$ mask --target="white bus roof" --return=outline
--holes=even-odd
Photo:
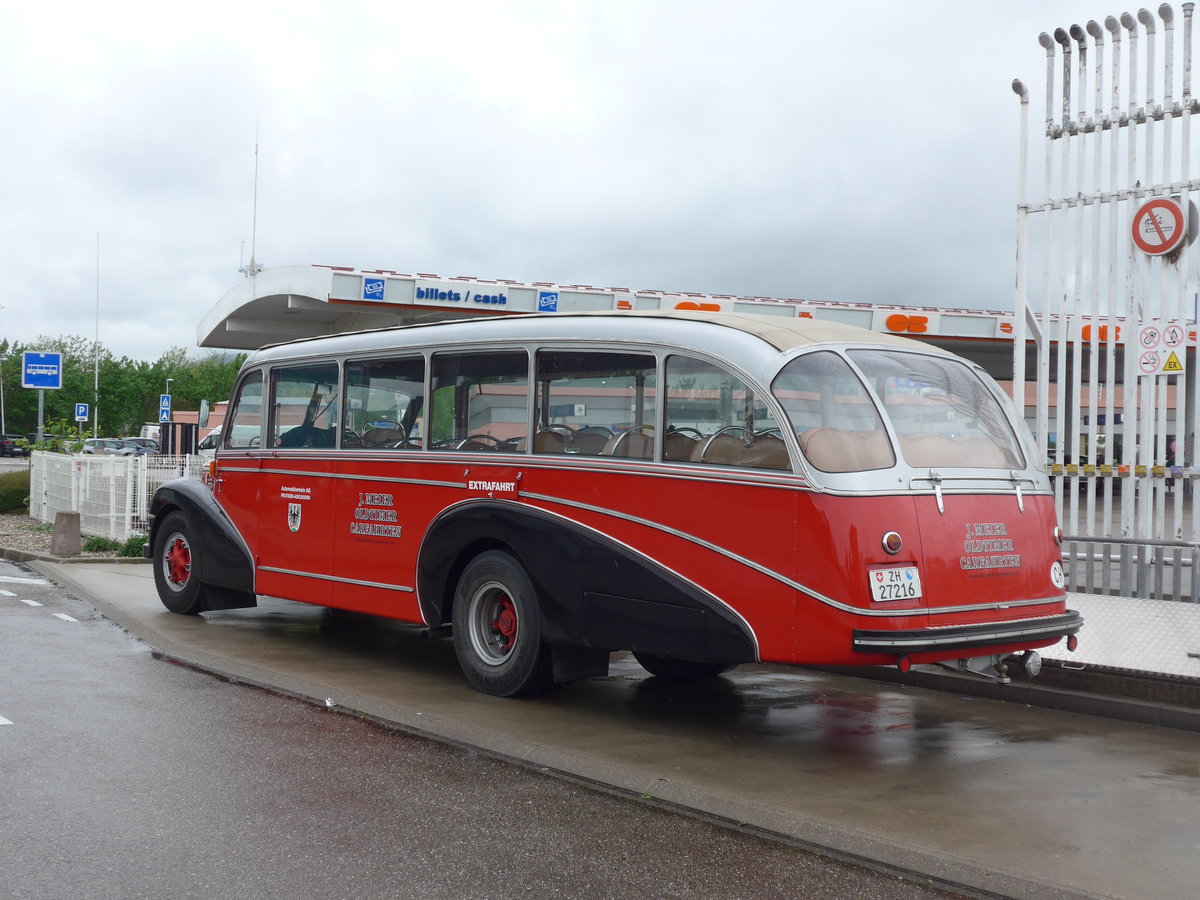
[[[802,318],[790,319],[748,314],[695,311],[631,311],[627,312],[592,312],[494,317],[394,327],[305,339],[267,346],[249,356],[247,366],[314,357],[430,347],[458,348],[499,343],[581,341],[589,343],[645,344],[698,351],[724,359],[756,375],[764,362],[774,365],[778,355],[817,345],[889,346],[942,355],[953,355],[925,343],[833,322]],[[764,359],[763,342],[776,351]]]

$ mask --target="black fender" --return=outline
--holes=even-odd
[[[540,602],[543,638],[551,645],[617,650],[634,650],[691,660],[737,663],[757,660],[757,644],[745,621],[714,596],[625,545],[568,518],[512,502],[483,500],[451,506],[433,521],[423,537],[417,564],[418,595],[425,621],[434,626],[450,622],[454,590],[464,566],[477,554],[489,549],[505,549],[516,557],[534,582]]]
[[[195,524],[192,573],[207,588],[209,609],[228,609],[256,606],[254,567],[249,549],[232,521],[216,501],[208,486],[194,478],[178,478],[164,483],[155,491],[150,504],[151,527],[147,545],[147,556],[151,555],[162,520],[172,511],[179,510]]]

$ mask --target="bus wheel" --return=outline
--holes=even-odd
[[[721,674],[733,668],[732,664],[713,662],[702,662],[678,659],[635,651],[634,655],[639,664],[653,675],[660,678],[677,680],[710,678]]]
[[[193,558],[193,525],[183,513],[173,511],[164,520],[157,532],[153,552],[155,582],[161,602],[170,611],[185,615],[195,615],[206,609],[204,588],[192,572]]]
[[[466,677],[477,690],[496,696],[514,696],[540,693],[552,687],[551,653],[541,639],[540,616],[534,586],[521,566],[509,553],[489,550],[468,563],[457,585],[453,609],[453,638],[456,654]]]

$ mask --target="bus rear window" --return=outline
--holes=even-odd
[[[849,351],[849,357],[863,372],[880,398],[899,440],[901,454],[908,465],[915,467],[964,467],[1010,469],[1024,468],[1024,458],[1019,442],[998,399],[974,370],[954,359],[876,350]]]
[[[843,358],[835,353],[824,351],[806,354],[789,362],[775,379],[771,390],[786,410],[805,457],[818,470],[831,473],[855,472],[889,468],[895,464],[896,458],[879,413],[866,388]]]

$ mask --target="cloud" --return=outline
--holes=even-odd
[[[1044,61],[1036,33],[1072,21],[1047,22],[1040,4],[1014,3],[999,9],[947,3],[833,5],[615,0],[607,3],[208,4],[194,8],[121,3],[64,13],[52,7],[0,7],[0,76],[9,87],[0,104],[8,135],[0,151],[6,181],[0,334],[23,341],[43,333],[93,334],[99,234],[100,340],[117,354],[153,359],[172,346],[193,347],[197,322],[235,281],[251,247],[264,265],[319,263],[544,281],[886,303],[1003,308],[1011,299],[1018,108],[1007,82],[1017,73],[1035,84]],[[257,229],[253,230],[256,132],[259,145]],[[1057,12],[1087,18],[1086,7],[1070,1]]]

